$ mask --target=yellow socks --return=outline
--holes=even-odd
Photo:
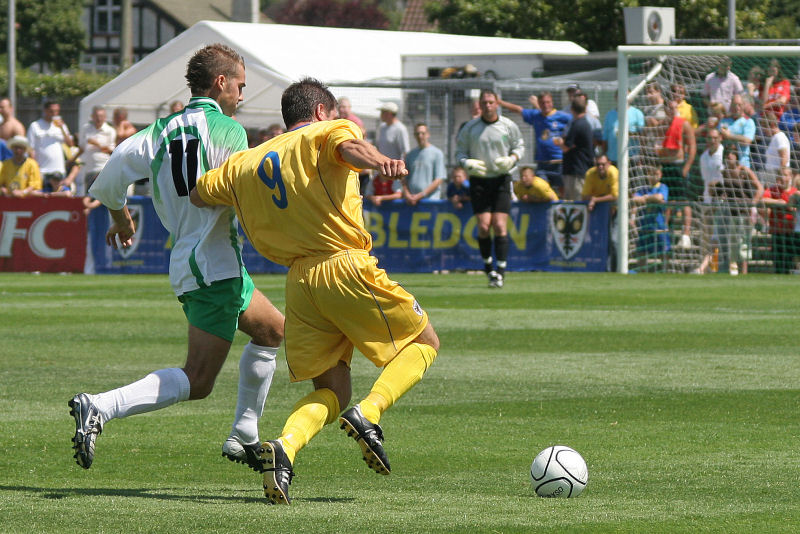
[[[393,360],[386,365],[368,395],[359,405],[365,418],[374,424],[378,424],[383,412],[391,406],[404,394],[420,380],[436,357],[437,353],[429,344],[411,343],[401,351],[397,355]]]
[[[340,410],[338,399],[333,390],[322,388],[312,392],[300,400],[294,407],[283,428],[280,440],[289,459],[293,464],[297,452],[303,447],[327,424],[331,423],[338,417]]]

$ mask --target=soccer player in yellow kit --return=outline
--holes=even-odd
[[[437,355],[439,341],[427,315],[412,296],[377,266],[377,259],[369,254],[373,240],[364,226],[358,176],[359,171],[370,168],[394,179],[407,175],[403,161],[391,159],[363,140],[360,129],[349,120],[336,120],[336,100],[324,84],[308,78],[288,86],[282,97],[282,114],[289,131],[257,147],[231,156],[224,165],[201,176],[190,196],[195,206],[232,205],[252,246],[270,260],[290,267],[286,283],[286,356],[292,382],[312,379],[315,390],[296,403],[278,439],[265,442],[263,456],[270,467],[264,474],[264,493],[271,502],[289,504],[288,487],[296,454],[325,425],[334,421],[351,399],[350,363],[354,346],[378,367],[384,368],[367,397],[339,416],[340,427],[356,440],[369,467],[388,476],[391,468],[384,450],[382,430],[378,424],[383,412],[419,381]]]

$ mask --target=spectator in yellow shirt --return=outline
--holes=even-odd
[[[523,166],[520,171],[520,179],[514,183],[513,188],[515,195],[520,202],[549,202],[559,200],[557,195],[545,179],[535,176],[534,169],[529,166]]]
[[[686,120],[696,129],[699,124],[698,116],[692,105],[686,101],[686,89],[683,84],[675,83],[671,85],[672,97],[678,103],[677,112],[678,110],[678,115]]]
[[[42,179],[39,167],[35,160],[28,156],[30,145],[25,137],[19,135],[11,138],[7,143],[13,154],[12,158],[4,161],[0,170],[0,195],[5,196],[20,198],[32,195],[41,195]]]
[[[607,156],[604,154],[596,157],[595,162],[597,164],[586,172],[585,179],[582,191],[582,200],[588,201],[588,208],[591,212],[597,202],[606,202],[615,201],[618,197],[619,183],[619,173],[617,168],[611,164]]]

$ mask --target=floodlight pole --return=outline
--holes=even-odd
[[[736,41],[736,0],[728,0],[727,4],[728,6],[728,37],[730,45],[735,45]]]
[[[16,33],[15,28],[16,24],[15,17],[15,0],[9,0],[8,7],[8,50],[7,54],[8,58],[8,97],[11,103],[12,107],[16,107]]]

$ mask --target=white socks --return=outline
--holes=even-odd
[[[262,414],[265,401],[268,394],[276,365],[275,360],[278,347],[263,347],[249,342],[244,348],[239,365],[240,374],[239,379],[237,406],[230,436],[237,437],[243,444],[252,444],[259,441],[258,420]]]
[[[91,396],[93,402],[101,414],[104,423],[112,419],[158,410],[189,398],[190,390],[190,385],[187,375],[179,368],[169,368],[155,371],[149,374],[140,380],[125,386],[103,393]]]
[[[181,368],[169,368],[155,371],[134,383],[103,393],[91,396],[92,401],[98,410],[104,423],[112,419],[158,410],[188,399],[190,392],[190,384],[188,378]],[[259,441],[258,420],[261,416],[274,373],[277,347],[263,347],[250,342],[244,348],[239,365],[240,371],[237,402],[234,421],[230,436],[238,438],[243,444],[252,444]]]

